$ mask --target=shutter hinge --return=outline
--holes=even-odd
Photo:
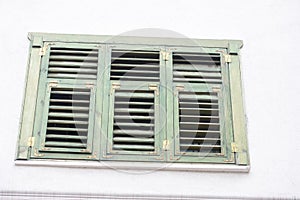
[[[49,87],[57,87],[58,83],[58,81],[50,81],[49,83]]]
[[[28,144],[27,142],[28,147],[32,147],[34,144],[35,138],[33,137],[29,137],[28,140]]]
[[[212,89],[213,92],[220,92],[221,90],[222,89],[218,86],[213,86]]]
[[[164,151],[168,151],[169,149],[169,140],[164,140],[163,143],[163,149]]]
[[[227,63],[231,63],[231,55],[227,54],[223,54],[224,56],[225,62]]]
[[[48,44],[45,44],[44,46],[40,48],[40,50],[39,55],[44,56],[46,53],[48,46]]]
[[[156,95],[159,95],[159,91],[158,86],[157,84],[150,84],[149,86],[149,90],[154,90],[156,93]]]
[[[94,84],[92,83],[86,83],[86,88],[93,88],[94,86]]]
[[[182,85],[177,85],[176,88],[176,90],[180,91],[184,90],[184,86]]]
[[[110,94],[111,96],[116,89],[120,89],[121,86],[120,83],[112,83]]]
[[[238,148],[236,143],[233,142],[232,144],[231,142],[231,146],[232,152],[238,152]]]
[[[119,89],[120,87],[120,83],[112,83],[112,88],[115,89]]]
[[[169,59],[170,52],[162,51],[162,56],[164,61],[168,61]]]

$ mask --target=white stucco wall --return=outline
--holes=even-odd
[[[219,1],[215,0],[209,1],[118,1],[114,0],[106,1],[60,1],[56,0],[47,2],[35,0],[22,1],[8,0],[0,0],[0,59],[1,63],[0,84],[1,97],[0,112],[0,191],[70,192],[120,194],[124,193],[131,194],[191,195],[218,196],[275,197],[300,197],[300,189],[299,157],[300,151],[299,105],[300,93],[299,80],[300,65],[298,61],[300,40],[300,1],[294,0],[254,0],[245,2],[237,0]],[[248,119],[248,134],[251,164],[251,172],[242,174],[238,173],[173,172],[159,171],[139,175],[104,169],[51,168],[43,167],[14,166],[14,160],[19,120],[24,89],[25,72],[28,54],[28,46],[27,33],[31,31],[44,32],[113,35],[140,28],[159,28],[173,30],[188,37],[206,39],[241,39],[245,42],[242,51],[242,67],[246,108]]]

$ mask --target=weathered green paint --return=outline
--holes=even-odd
[[[50,48],[53,46],[59,47],[80,48],[89,48],[97,46],[95,45],[78,44],[56,43],[46,43],[46,53],[42,57],[40,76],[37,101],[36,104],[36,109],[33,135],[35,139],[35,142],[32,148],[31,154],[30,158],[38,158],[42,159],[46,158],[65,159],[94,159],[99,157],[99,143],[93,136],[94,135],[95,107],[96,93],[95,89],[96,81],[89,80],[88,82],[84,80],[55,79],[51,78],[47,78],[49,61],[50,53]],[[91,92],[90,97],[89,118],[89,122],[87,140],[87,147],[84,149],[62,148],[45,148],[45,141],[50,97],[51,87],[64,88],[83,88],[90,87]],[[93,147],[93,142],[96,142],[95,146],[98,148]],[[93,86],[86,86],[87,83]],[[54,82],[54,86],[50,86]]]
[[[239,50],[242,46],[242,40],[208,40],[173,38],[154,38],[123,36],[105,36],[38,33],[28,33],[32,48],[29,61],[27,82],[17,155],[16,159],[28,159],[30,150],[27,145],[28,138],[32,136],[36,138],[31,153],[31,158],[99,160],[119,160],[130,161],[185,162],[234,163],[248,165],[249,161],[245,125],[245,116],[243,108],[240,69],[238,57]],[[45,136],[45,131],[50,93],[49,83],[54,81],[58,83],[58,87],[86,87],[87,81],[83,80],[59,79],[47,78],[49,57],[49,49],[53,46],[59,47],[92,48],[99,49],[97,80],[88,82],[92,87],[91,105],[90,106],[88,146],[84,154],[70,154],[73,150],[65,149],[66,152],[60,152],[58,148],[56,153],[42,151]],[[110,74],[111,52],[113,48],[129,50],[153,50],[160,51],[160,83],[131,81],[120,81],[121,88],[132,89],[136,88],[149,89],[149,84],[158,84],[159,94],[155,96],[155,152],[150,154],[141,152],[134,153],[111,150],[114,97],[114,90],[111,86],[118,81],[110,81]],[[215,84],[199,84],[173,83],[173,71],[172,52],[189,52],[226,53],[232,54],[232,62],[227,64],[222,56],[222,71],[223,85],[219,92],[219,99],[220,103],[222,154],[185,153],[179,152],[178,92],[175,86],[183,86],[185,91],[212,91]],[[40,49],[45,44],[49,44],[41,63]],[[237,143],[238,153],[231,152],[231,142]],[[162,149],[165,140],[169,141],[169,147],[166,151]],[[170,53],[168,61],[163,59],[163,52]]]
[[[17,153],[16,158],[19,159],[28,159],[29,153],[28,140],[33,134],[33,126],[34,122],[35,114],[36,101],[38,93],[38,87],[41,57],[39,56],[40,48],[30,48],[30,58],[29,56],[27,75],[26,79],[27,79],[25,90],[24,98],[23,109],[21,117],[20,131],[19,136]]]
[[[242,85],[239,58],[239,56],[235,55],[237,56],[232,56],[232,64],[231,62],[229,66],[230,72],[230,78],[231,96],[232,106],[233,120],[234,140],[237,145],[237,149],[236,156],[237,164],[244,165],[249,165],[249,157],[247,140],[246,129],[246,124],[242,92]]]
[[[89,43],[115,44],[129,44],[133,45],[162,46],[166,45],[169,46],[178,46],[176,47],[182,46],[199,47],[199,46],[203,47],[220,48],[228,48],[228,44],[235,45],[242,47],[242,40],[221,40],[201,39],[179,38],[170,38],[148,37],[124,36],[110,36],[88,35],[65,34],[43,33],[32,32],[27,35],[31,39],[35,37],[43,37],[43,41],[52,42],[54,41],[61,42]]]

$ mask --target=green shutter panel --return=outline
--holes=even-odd
[[[36,114],[34,126],[34,136],[35,140],[30,157],[35,158],[79,159],[96,159],[100,148],[99,143],[94,137],[94,121],[96,109],[95,107],[96,97],[96,84],[99,62],[99,49],[96,45],[59,43],[45,43],[41,53],[42,59],[42,63]]]
[[[232,157],[230,147],[232,136],[230,115],[230,110],[224,108],[229,104],[228,75],[222,53],[222,49],[208,48],[176,48],[171,51],[172,56],[168,64],[169,70],[174,76],[169,81],[173,92],[168,94],[173,96],[173,111],[167,114],[173,115],[174,123],[172,132],[168,132],[168,138],[174,138],[174,142],[170,150],[169,161],[182,162],[211,162],[222,163]]]
[[[158,161],[165,159],[161,153],[161,141],[165,134],[160,128],[161,110],[160,104],[163,103],[160,91],[160,83],[162,66],[160,55],[160,49],[151,47],[139,46],[121,46],[109,47],[107,52],[110,56],[108,69],[106,73],[108,78],[107,82],[108,86],[106,93],[107,100],[103,107],[107,109],[108,120],[106,149],[104,150],[103,159],[108,160],[122,160],[145,161],[153,160]]]

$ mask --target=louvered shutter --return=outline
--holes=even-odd
[[[164,159],[161,153],[161,142],[165,132],[161,129],[161,118],[162,120],[161,105],[165,103],[162,100],[164,94],[160,94],[162,91],[160,86],[162,74],[162,63],[159,48],[135,46],[127,46],[119,45],[108,48],[109,64],[107,74],[109,86],[106,93],[108,107],[104,106],[108,113],[106,147],[104,154],[102,159],[121,160],[147,161],[152,160],[158,161]]]
[[[223,163],[231,159],[230,141],[232,141],[232,130],[229,93],[228,80],[228,67],[224,60],[224,54],[226,49],[206,48],[185,48],[172,48],[171,52],[170,60],[168,61],[169,73],[172,73],[171,83],[173,100],[173,111],[168,113],[174,117],[173,126],[168,133],[168,138],[171,138],[172,143],[169,160],[179,162],[216,162]]]
[[[96,88],[100,53],[97,45],[62,43],[46,43],[42,52],[41,50],[42,62],[40,80],[34,131],[35,142],[31,154],[31,158],[80,159],[96,159],[99,146],[94,137],[94,121],[96,109],[95,107],[96,99]]]

